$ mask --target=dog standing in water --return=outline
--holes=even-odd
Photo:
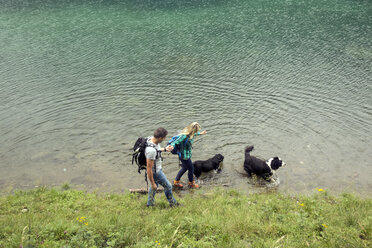
[[[254,146],[249,146],[245,148],[245,152],[244,169],[247,173],[250,178],[254,173],[257,177],[260,177],[268,182],[272,182],[272,177],[275,171],[276,170],[285,165],[281,159],[277,157],[274,157],[267,160],[266,161],[250,155],[250,153],[254,148]]]
[[[221,171],[221,167],[220,165],[223,161],[224,160],[224,156],[220,154],[216,154],[215,156],[209,159],[204,161],[202,160],[200,160],[193,162],[194,168],[194,176],[195,174],[196,178],[199,178],[203,171],[204,172],[208,172],[214,170],[217,172]]]

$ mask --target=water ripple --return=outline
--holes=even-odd
[[[194,120],[198,122],[210,133],[195,144],[195,158],[206,157],[217,152],[224,153],[226,160],[226,175],[235,179],[230,169],[241,164],[244,145],[255,144],[257,154],[267,157],[275,153],[287,158],[292,165],[291,170],[295,175],[286,174],[287,184],[299,185],[297,178],[320,182],[318,170],[328,176],[338,174],[342,177],[365,170],[358,183],[363,184],[364,175],[372,174],[367,152],[372,140],[372,101],[370,33],[370,16],[364,11],[370,7],[369,1],[337,4],[342,11],[334,11],[334,0],[326,3],[313,1],[292,5],[285,2],[255,2],[237,1],[227,4],[222,1],[203,1],[206,6],[201,6],[199,1],[192,1],[192,7],[178,1],[168,7],[159,0],[147,5],[126,1],[84,2],[47,3],[38,8],[35,1],[22,9],[20,3],[0,4],[1,16],[0,43],[7,45],[0,48],[0,136],[3,144],[0,148],[1,161],[8,169],[17,164],[21,168],[39,168],[28,158],[39,157],[52,168],[68,164],[78,167],[94,169],[101,167],[108,170],[127,162],[132,144],[137,137],[151,134],[156,126],[165,126],[172,135]],[[339,164],[353,164],[352,168],[345,168],[340,172]],[[135,179],[126,178],[128,185]]]

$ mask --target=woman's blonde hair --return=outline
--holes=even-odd
[[[182,134],[188,135],[191,140],[195,134],[202,129],[201,128],[201,127],[199,123],[197,122],[193,122],[182,130],[181,133]]]

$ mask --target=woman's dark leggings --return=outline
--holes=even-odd
[[[188,170],[188,176],[189,182],[192,182],[193,180],[194,167],[192,163],[191,159],[187,159],[189,160],[181,160],[182,164],[182,167],[178,173],[175,179],[177,181],[179,181],[185,172]]]

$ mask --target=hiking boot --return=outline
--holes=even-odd
[[[188,184],[189,188],[198,189],[199,187],[199,185],[194,182],[196,181],[193,181],[188,183],[189,185]]]
[[[177,188],[182,189],[183,187],[183,186],[180,182],[180,180],[176,181],[178,180],[174,180],[173,185],[176,189]]]

